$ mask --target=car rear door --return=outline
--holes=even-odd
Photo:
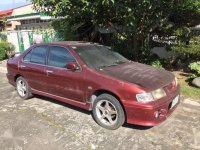
[[[34,47],[31,51],[28,52],[20,63],[19,65],[19,69],[21,73],[27,81],[31,88],[33,88],[33,89],[45,92],[47,92],[46,85],[47,87],[46,80],[46,74],[45,69],[46,65],[47,55],[48,46],[36,46],[38,47]]]
[[[76,60],[74,57],[67,48],[58,46],[51,46],[49,50],[48,59],[48,64],[46,68],[46,81],[48,84],[48,93],[58,96],[62,97],[81,102],[84,102],[84,90],[85,90],[83,85],[84,79],[84,74],[83,69],[82,71],[80,67],[78,70],[68,70],[66,67],[67,63],[72,62],[76,62]]]

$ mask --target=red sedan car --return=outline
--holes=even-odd
[[[119,54],[110,50],[106,47],[101,45],[83,42],[58,42],[54,43],[46,43],[34,45],[18,56],[10,58],[7,63],[7,77],[10,83],[15,86],[20,97],[26,100],[36,94],[46,96],[92,111],[95,121],[104,128],[111,129],[117,129],[126,122],[132,124],[136,124],[146,126],[154,126],[165,120],[175,109],[179,102],[179,98],[180,88],[174,75],[171,73],[163,69],[158,69],[153,67],[128,60]]]

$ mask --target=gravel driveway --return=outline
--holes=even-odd
[[[146,149],[166,150],[173,149],[185,149],[183,150],[192,149],[200,150],[200,104],[189,99],[181,99],[181,103],[177,109],[168,120],[161,124],[152,128],[148,128],[139,126],[125,124],[124,126],[114,131],[110,131],[102,128],[96,124],[89,112],[83,110],[55,100],[38,96],[28,100],[21,100],[12,86],[8,84],[5,74],[6,70],[4,69],[5,65],[0,64],[0,149],[3,150],[47,150],[84,149],[110,149],[112,150],[117,149],[121,150],[125,149],[129,150]]]

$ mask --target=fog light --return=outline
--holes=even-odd
[[[154,114],[155,118],[158,118],[159,116],[159,111],[155,111]]]

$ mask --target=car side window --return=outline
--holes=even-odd
[[[23,59],[25,62],[30,62],[31,54],[32,50],[28,52]]]
[[[47,47],[45,46],[37,46],[39,47],[35,47],[32,51],[31,60],[30,61],[34,63],[43,64],[45,64],[47,51]]]
[[[75,58],[74,57],[66,48],[57,46],[52,46],[50,49],[48,63],[49,66],[52,66],[62,68],[66,68],[66,64],[69,62],[75,61]]]

